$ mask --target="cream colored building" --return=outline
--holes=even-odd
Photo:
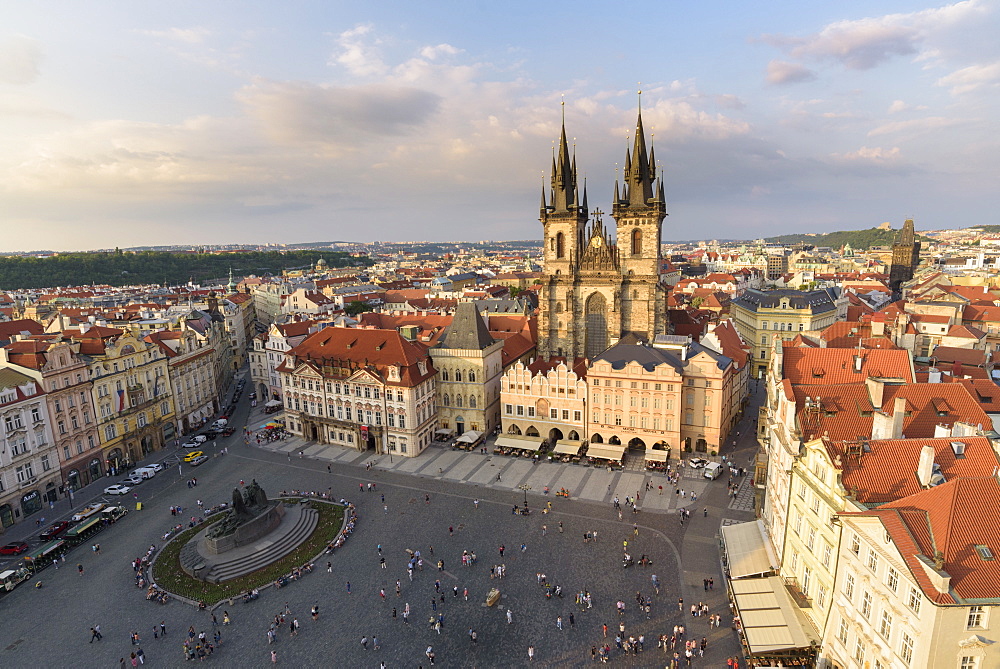
[[[860,514],[840,514],[843,536],[833,605],[824,639],[819,666],[840,669],[863,667],[874,669],[989,669],[1000,665],[1000,572],[995,565],[1000,515],[1000,485],[995,476],[956,479],[912,496]]]
[[[554,444],[561,440],[581,442],[587,438],[586,408],[587,398],[587,386],[585,360],[578,359],[572,370],[563,359],[555,358],[548,361],[537,359],[529,365],[519,362],[511,366],[501,379],[502,431],[505,435],[522,436],[536,447],[545,439]]]

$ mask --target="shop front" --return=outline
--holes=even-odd
[[[23,495],[20,500],[21,512],[25,517],[41,510],[43,501],[42,496],[39,491],[35,489]]]

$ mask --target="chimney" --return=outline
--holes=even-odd
[[[871,403],[877,409],[882,408],[885,383],[883,380],[872,377],[866,378],[866,384]]]
[[[853,355],[854,366],[854,370],[857,374],[861,372],[864,360],[860,355]]]
[[[871,320],[871,337],[879,337],[884,336],[885,332],[885,325],[884,321],[878,320]]]
[[[942,374],[940,370],[935,367],[931,367],[928,371],[928,383],[941,383],[942,378]]]
[[[919,457],[916,475],[921,486],[925,488],[929,486],[933,470],[935,451],[932,446],[926,445],[921,448]]]
[[[85,322],[80,324],[79,329],[81,334],[88,332],[91,327],[90,323]]]
[[[894,401],[892,417],[892,433],[891,438],[898,439],[902,437],[903,424],[906,408],[906,399],[897,396]]]

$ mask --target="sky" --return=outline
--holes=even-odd
[[[540,239],[537,208],[563,113],[592,209],[610,210],[615,178],[641,105],[646,136],[654,143],[669,206],[662,239],[754,238],[784,233],[866,228],[911,217],[921,230],[1000,223],[1000,0],[969,0],[953,3],[770,0],[766,2],[595,1],[257,2],[33,2],[4,2],[0,24],[0,251],[86,249],[168,244],[277,243],[336,240],[367,241]]]

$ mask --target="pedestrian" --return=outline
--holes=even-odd
[[[387,569],[386,562],[384,557],[380,557],[380,567],[383,569]]]
[[[556,624],[558,629],[561,630],[563,629],[563,620],[561,615],[560,614],[557,618]]]
[[[327,573],[332,573],[332,562],[328,561],[327,564]]]
[[[95,639],[100,641],[102,637],[95,627],[91,627],[90,630],[92,635],[90,642],[91,644]]]
[[[527,653],[528,651],[529,662],[533,661],[535,652],[534,646],[530,645],[529,645],[528,649]]]
[[[454,531],[452,526],[449,526],[449,535],[452,536],[453,536]]]
[[[463,597],[465,601],[468,601],[468,589],[469,588],[465,587],[463,589]]]
[[[271,660],[272,664],[276,664],[277,660],[277,654],[275,650],[272,650],[270,654],[271,656]]]
[[[144,652],[141,647],[138,647],[135,653],[136,656],[139,662],[139,664],[144,664]]]
[[[559,532],[559,533],[563,533],[564,531],[563,522],[561,521],[560,520],[558,524]]]
[[[161,636],[165,637],[167,633],[166,631],[166,627],[165,622],[161,621],[160,626],[160,630]]]
[[[77,567],[79,575],[82,576],[84,572],[84,568],[83,565],[78,563]]]
[[[503,558],[505,547],[504,545],[500,545],[499,548],[499,553],[501,558]]]
[[[347,594],[351,595],[351,585],[349,581],[347,581],[346,584],[346,588]]]
[[[608,628],[606,623],[604,623],[605,624],[602,624],[603,637],[607,639],[608,632]]]
[[[361,644],[364,649],[367,650],[368,639],[366,635],[361,637]]]
[[[512,613],[511,609],[507,608],[506,615],[508,624],[512,624],[513,620],[512,619]]]
[[[388,512],[388,508],[387,505],[384,505],[384,513],[386,516]]]
[[[634,523],[633,526],[633,532],[635,536],[638,536],[639,533],[637,523]]]
[[[703,511],[703,516],[706,517],[708,516],[708,509],[706,506]]]
[[[522,553],[527,551],[527,547],[525,543],[522,543],[520,548]]]

